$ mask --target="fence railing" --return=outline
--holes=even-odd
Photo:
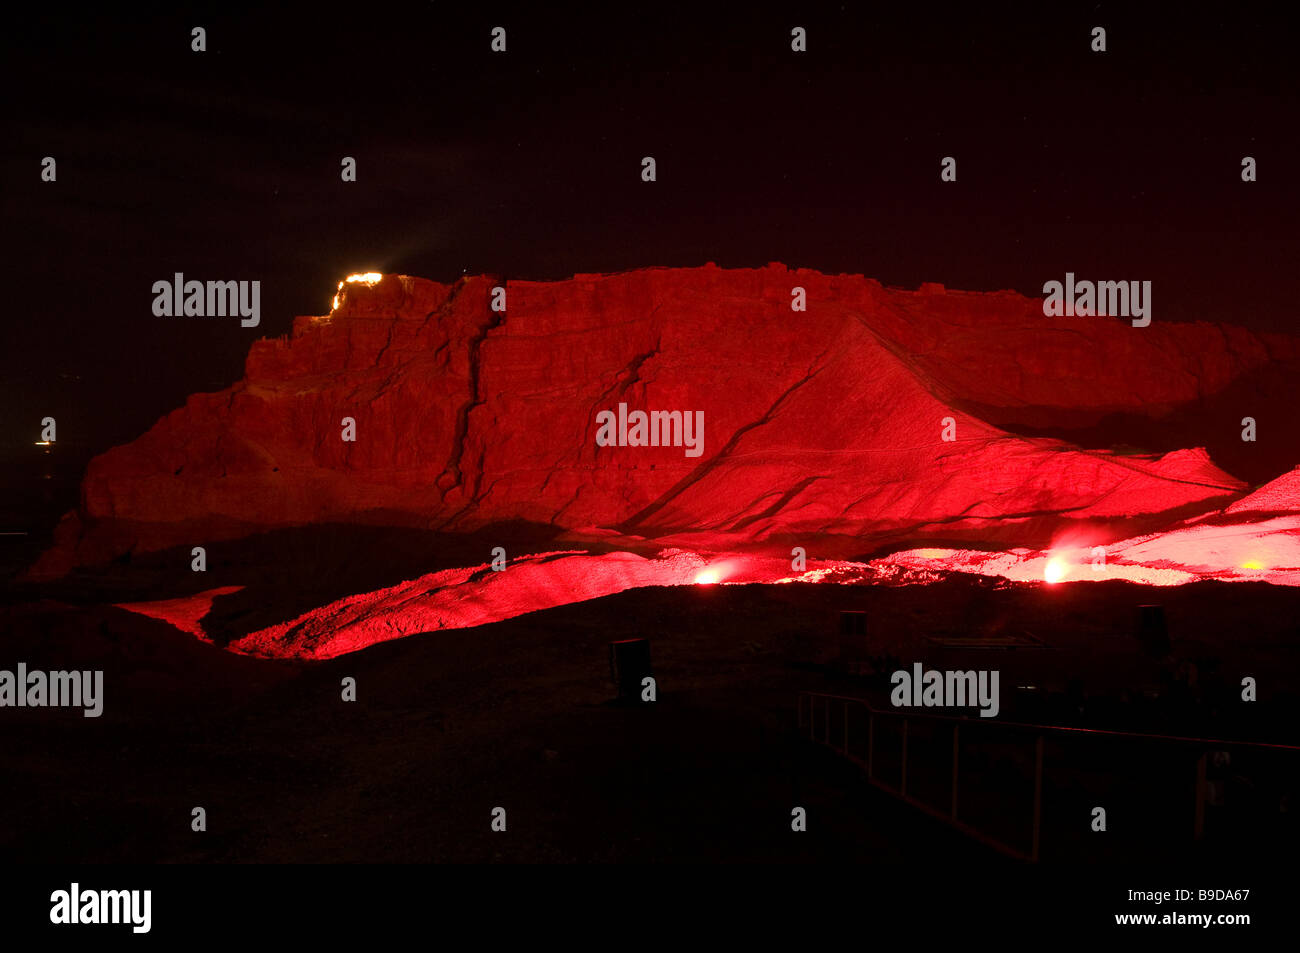
[[[965,718],[905,710],[880,710],[864,699],[817,692],[801,692],[798,702],[798,729],[811,740],[837,751],[863,769],[869,783],[978,841],[1011,856],[1036,863],[1040,856],[1043,822],[1045,741],[1087,740],[1125,742],[1188,751],[1197,755],[1190,799],[1192,840],[1200,840],[1204,835],[1208,786],[1206,761],[1211,752],[1244,749],[1277,752],[1300,761],[1300,746],[1020,723],[1007,721]],[[1028,843],[1017,846],[966,819],[960,809],[962,738],[972,734],[1019,746],[1032,743],[1032,798],[1022,831],[1028,834]],[[938,772],[948,775],[946,803],[942,806],[917,796],[908,783],[916,784],[922,775],[933,793]],[[937,765],[933,754],[938,736],[951,731],[951,765]],[[920,773],[908,741],[924,734],[929,759]],[[890,739],[888,757],[884,757],[886,726],[898,728]]]

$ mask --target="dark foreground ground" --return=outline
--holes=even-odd
[[[1207,584],[1156,591],[1119,583],[996,590],[977,580],[959,579],[928,587],[750,586],[639,590],[473,629],[407,638],[325,663],[276,662],[233,656],[148,618],[46,589],[13,591],[0,619],[0,667],[104,669],[105,714],[88,720],[77,710],[0,710],[0,858],[9,862],[553,861],[858,862],[871,865],[923,860],[1003,862],[1003,856],[865,783],[858,767],[799,736],[795,704],[801,690],[861,696],[889,708],[881,677],[855,677],[840,670],[837,619],[841,609],[865,609],[870,620],[868,667],[891,671],[894,664],[1001,670],[1002,720],[1033,720],[1297,743],[1298,593],[1266,586]],[[1042,858],[1048,862],[1162,860],[1177,856],[1269,863],[1295,851],[1295,753],[1237,759],[1211,772],[1220,785],[1199,846],[1191,838],[1195,751],[1160,745],[1079,744],[1050,739],[1044,781]],[[962,731],[962,808],[967,820],[1018,848],[1028,849],[1033,745],[975,724]],[[635,636],[650,637],[660,701],[644,708],[612,705],[607,642]],[[912,793],[947,809],[950,725],[912,729]],[[1134,635],[1137,604],[1164,602],[1174,645],[1166,657],[1145,652]],[[881,724],[877,772],[898,771],[898,737]],[[1241,703],[1239,681],[1257,677],[1260,701]],[[1090,810],[1107,806],[1108,831],[1090,831]],[[792,808],[807,809],[807,833],[790,831]],[[494,807],[507,809],[507,832],[489,828]],[[343,678],[356,678],[358,701],[341,701]],[[191,831],[191,810],[206,809],[207,832]]]

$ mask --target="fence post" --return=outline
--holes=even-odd
[[[873,779],[874,739],[874,713],[869,712],[868,721],[868,740],[867,763],[867,775],[869,780]]]
[[[957,820],[958,806],[958,775],[959,753],[959,723],[954,721],[953,728],[952,761],[952,783],[950,816],[953,821]]]
[[[908,744],[908,720],[904,717],[902,728],[901,772],[901,781],[900,790],[901,794],[905,799],[907,791],[907,766]]]
[[[1039,860],[1041,820],[1042,784],[1042,772],[1044,756],[1044,736],[1040,734],[1036,737],[1035,752],[1035,775],[1033,821],[1031,860],[1035,862]]]
[[[1206,771],[1207,757],[1206,752],[1202,751],[1197,761],[1196,772],[1194,824],[1194,839],[1198,841],[1202,839],[1204,830],[1204,822],[1206,791]]]

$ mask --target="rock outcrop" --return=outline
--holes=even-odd
[[[700,548],[788,545],[816,537],[826,552],[862,553],[884,540],[926,537],[1007,541],[1052,534],[1073,521],[1167,521],[1224,506],[1246,488],[1198,450],[1126,455],[1007,433],[968,410],[980,406],[1039,413],[1060,409],[1157,415],[1214,393],[1273,360],[1297,356],[1295,339],[1203,324],[1154,323],[1145,329],[1102,317],[1046,318],[1039,301],[1014,294],[887,289],[871,279],[770,266],[760,269],[651,269],[551,282],[505,281],[505,310],[492,310],[494,279],[474,276],[449,285],[398,275],[345,285],[331,315],[296,318],[291,335],[253,344],[242,380],[221,393],[194,395],[140,438],[95,458],[87,470],[79,512],[60,527],[57,545],[33,571],[46,576],[118,555],[333,520],[464,532],[511,519],[559,527],[571,538],[638,538]],[[626,410],[703,412],[703,443],[698,457],[683,446],[599,446],[600,413]],[[806,291],[807,311],[791,310],[794,287]],[[355,421],[355,441],[343,440],[344,417]],[[1115,539],[1135,535],[1130,525],[1115,528]]]

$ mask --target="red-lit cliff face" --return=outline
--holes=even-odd
[[[255,343],[242,380],[221,393],[195,395],[140,438],[94,459],[85,477],[81,509],[35,572],[47,575],[116,555],[331,520],[466,531],[510,519],[550,524],[573,538],[639,537],[714,549],[817,539],[824,554],[862,552],[881,540],[917,537],[1015,541],[1051,535],[1073,521],[1178,516],[1222,506],[1244,487],[1194,448],[1159,456],[1123,456],[1010,435],[955,406],[1159,414],[1217,391],[1270,360],[1296,356],[1295,340],[1202,324],[1134,327],[1115,318],[1044,318],[1040,301],[1013,294],[891,290],[860,276],[832,276],[775,265],[756,270],[654,269],[552,282],[508,281],[505,313],[490,308],[494,280],[478,276],[449,286],[401,275],[347,286],[330,316],[297,318],[291,336]],[[703,412],[703,453],[692,458],[683,447],[597,446],[598,413],[631,410]],[[795,286],[806,289],[807,311],[790,309]],[[346,417],[355,419],[355,442],[341,439]],[[942,439],[948,417],[956,440]]]

